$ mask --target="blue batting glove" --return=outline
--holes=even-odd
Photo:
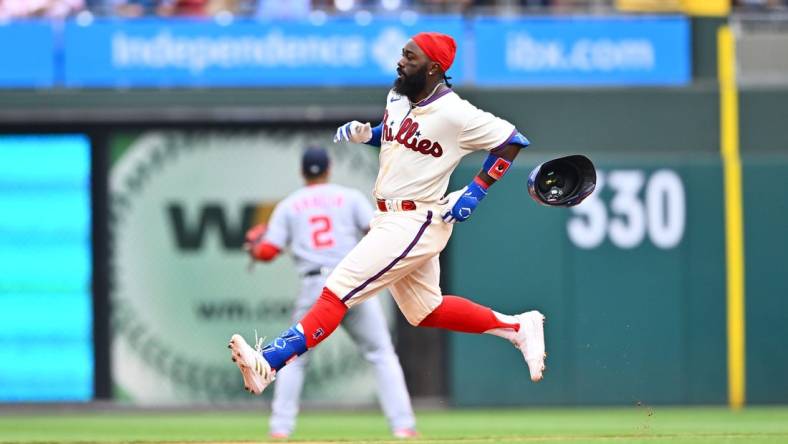
[[[469,185],[459,190],[452,192],[441,200],[439,204],[444,205],[441,209],[441,216],[444,222],[451,224],[458,222],[462,222],[468,219],[479,203],[486,195],[487,191],[480,185],[476,181],[472,181]]]

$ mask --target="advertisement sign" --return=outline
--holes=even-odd
[[[90,170],[90,141],[85,135],[38,135],[34,136],[0,136],[0,274],[0,402],[89,401],[93,396],[93,376],[94,372],[92,303],[91,286],[92,276]]]
[[[271,339],[292,324],[291,315],[299,287],[299,277],[289,257],[250,267],[250,259],[242,247],[246,228],[267,221],[276,203],[304,184],[299,172],[302,149],[313,144],[329,145],[333,131],[212,131],[208,132],[156,131],[115,136],[112,141],[114,161],[110,172],[112,300],[112,374],[116,398],[139,404],[168,404],[259,399],[244,392],[241,374],[231,361],[227,345],[231,334],[238,332],[252,342],[256,334]],[[341,329],[310,353],[303,399],[347,403],[371,403],[376,393],[373,372],[347,334]],[[370,195],[377,171],[377,150],[330,144],[332,181],[359,189]],[[387,311],[391,313],[389,297],[380,297]]]
[[[4,23],[0,22],[0,88],[13,87],[52,87],[55,81],[55,35],[51,23],[43,21],[15,21]]]
[[[370,22],[361,24],[351,19],[331,19],[321,24],[298,22],[237,21],[225,26],[212,21],[176,20],[95,21],[85,26],[70,21],[65,27],[65,84],[69,86],[325,86],[389,85],[394,82],[396,63],[401,54],[401,49],[411,35],[424,30],[438,31],[452,35],[459,41],[463,28],[460,18],[419,18],[407,23],[398,20],[370,18]],[[460,50],[451,74],[458,83],[462,81],[463,54]]]
[[[476,43],[475,83],[484,86],[548,85],[679,85],[688,83],[691,78],[690,27],[688,20],[682,17],[622,17],[549,17],[505,20],[498,18],[479,18],[474,23]]]

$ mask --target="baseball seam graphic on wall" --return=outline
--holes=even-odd
[[[112,308],[112,373],[117,397],[135,404],[162,404],[223,401],[245,397],[236,374],[226,355],[226,339],[235,331],[272,336],[288,326],[299,280],[292,262],[285,258],[248,272],[248,259],[242,247],[245,230],[255,223],[266,222],[275,203],[301,185],[299,161],[303,147],[324,142],[329,131],[214,131],[208,132],[152,131],[139,134],[117,134],[112,141],[113,164],[110,173]],[[368,404],[374,400],[374,375],[344,331],[338,339],[312,354],[303,399],[316,401],[333,400],[341,391],[343,401]],[[377,169],[376,151],[330,146],[334,181],[370,193]],[[342,376],[342,384],[332,382]]]

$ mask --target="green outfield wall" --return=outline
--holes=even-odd
[[[541,207],[527,197],[525,182],[530,167],[560,153],[533,153],[518,158],[518,168],[494,189],[471,220],[457,227],[446,255],[445,269],[450,275],[448,292],[469,296],[508,314],[537,308],[547,315],[548,372],[542,384],[532,384],[520,355],[509,345],[492,337],[452,334],[450,338],[450,390],[457,405],[544,404],[715,404],[727,402],[724,221],[721,162],[715,153],[673,154],[598,153],[592,156],[601,173],[600,193],[573,210]],[[743,160],[745,219],[748,400],[755,403],[788,402],[788,356],[785,352],[788,324],[787,237],[783,232],[788,225],[788,199],[777,196],[788,184],[788,155],[745,155]],[[478,171],[478,162],[469,159],[454,175],[454,186],[459,186]]]
[[[400,327],[398,350],[403,363],[414,394],[446,396],[457,405],[662,404],[723,404],[727,403],[726,296],[722,167],[719,154],[718,92],[714,81],[702,78],[687,88],[509,89],[458,91],[478,106],[513,121],[534,143],[517,161],[515,169],[493,190],[470,221],[459,225],[443,257],[443,286],[447,292],[467,296],[507,313],[537,308],[547,314],[548,370],[544,383],[531,384],[521,356],[510,345],[490,336],[450,335],[441,359],[441,339],[430,330]],[[94,290],[97,326],[106,323],[109,290],[105,225],[107,158],[110,144],[119,135],[154,129],[237,131],[278,129],[286,133],[328,128],[352,118],[376,121],[383,111],[385,90],[359,89],[96,91],[0,91],[0,133],[87,133],[93,145],[94,164],[95,252]],[[788,403],[788,233],[788,133],[785,129],[788,88],[747,87],[740,90],[746,284],[747,402],[752,403]],[[600,193],[575,210],[539,207],[526,196],[525,181],[528,171],[537,163],[564,153],[585,153],[596,162],[602,174]],[[453,186],[462,186],[477,172],[483,158],[472,157],[453,176]],[[110,344],[96,343],[96,356],[107,355]],[[108,325],[93,336],[99,341],[109,333]]]
[[[747,367],[748,401],[754,403],[785,403],[788,398],[788,299],[788,199],[778,195],[788,188],[788,151],[787,147],[779,154],[744,156],[744,189],[746,276]]]

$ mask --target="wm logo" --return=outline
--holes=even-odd
[[[246,231],[255,224],[262,223],[267,223],[277,202],[248,203],[235,210],[235,214],[230,218],[231,212],[223,203],[206,203],[193,210],[186,210],[185,205],[181,203],[171,202],[166,206],[166,215],[171,228],[176,246],[179,250],[193,251],[202,249],[203,244],[207,236],[218,236],[223,247],[229,250],[238,250],[242,247]]]

